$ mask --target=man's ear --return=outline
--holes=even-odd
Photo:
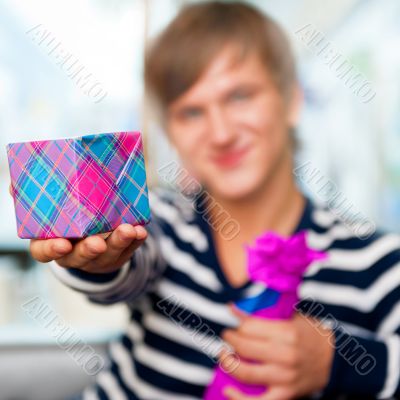
[[[300,115],[303,104],[304,99],[304,95],[303,91],[298,82],[296,82],[293,87],[289,95],[288,104],[288,109],[287,118],[288,126],[293,127],[293,128],[297,126],[300,118]]]

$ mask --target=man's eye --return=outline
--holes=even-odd
[[[242,91],[239,91],[232,93],[229,98],[232,101],[239,101],[248,99],[250,97],[249,94],[249,93]]]
[[[196,108],[190,108],[186,109],[181,112],[181,116],[184,118],[195,118],[201,116],[202,113],[200,109]]]

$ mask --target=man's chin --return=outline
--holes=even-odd
[[[239,182],[234,182],[230,184],[226,182],[222,185],[209,186],[209,191],[215,198],[225,202],[238,202],[245,201],[251,199],[256,191],[257,187],[256,185],[253,185],[248,182],[243,183]]]

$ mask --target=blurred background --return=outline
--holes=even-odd
[[[145,137],[147,163],[150,185],[157,184],[157,168],[175,157],[156,122],[143,92],[142,66],[144,49],[149,42],[171,19],[187,1],[181,0],[84,0],[56,1],[0,0],[0,309],[0,399],[60,399],[79,390],[90,379],[77,364],[58,348],[53,337],[23,310],[22,305],[38,295],[84,340],[103,353],[106,343],[123,329],[127,316],[124,306],[100,307],[88,303],[84,297],[65,288],[55,280],[45,265],[38,265],[28,257],[28,241],[17,238],[12,199],[8,193],[9,178],[5,144],[16,141],[55,138],[113,131],[141,130]],[[301,145],[296,159],[299,164],[309,163],[336,186],[349,205],[383,228],[400,232],[400,2],[396,0],[339,0],[324,2],[317,0],[251,1],[278,20],[288,33],[298,60],[298,72],[305,96],[305,105],[297,134]],[[322,45],[331,46],[369,85],[371,94],[376,93],[369,101],[355,93],[324,59]],[[320,45],[310,44],[303,31],[311,30],[319,32]],[[311,196],[318,199],[316,188],[306,184],[303,189]]]

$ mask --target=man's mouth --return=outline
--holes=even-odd
[[[242,160],[244,156],[245,156],[249,149],[248,147],[242,147],[244,148],[229,151],[221,153],[212,157],[213,162],[218,166],[222,168],[231,168],[237,166]]]

